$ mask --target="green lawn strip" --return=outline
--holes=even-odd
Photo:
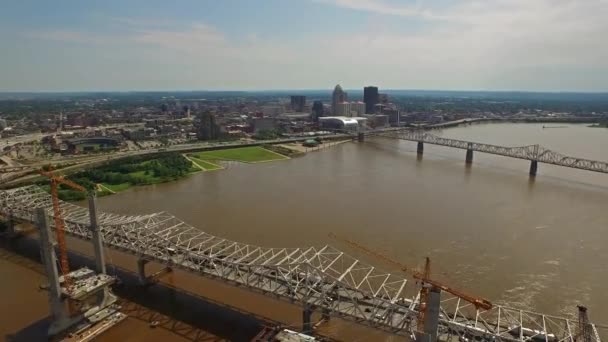
[[[288,159],[288,158],[277,153],[269,151],[259,146],[252,147],[246,147],[231,149],[201,152],[190,154],[195,158],[203,160],[228,160],[239,161],[249,163],[277,160]]]
[[[205,171],[209,171],[221,169],[224,168],[219,165],[212,163],[208,161],[202,160],[192,156],[190,156],[188,157],[194,161],[192,162],[194,162],[199,165],[205,169]]]
[[[112,191],[116,192],[120,192],[125,190],[131,187],[132,186],[131,183],[112,184],[102,183],[102,186]]]
[[[192,166],[188,171],[188,174],[192,174],[205,171],[206,170],[201,170],[201,169],[193,165]]]

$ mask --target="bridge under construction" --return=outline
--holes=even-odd
[[[165,212],[137,215],[123,215],[98,212],[95,219],[98,226],[91,230],[90,211],[86,208],[60,201],[65,232],[83,239],[93,239],[92,232],[98,231],[106,246],[135,255],[138,259],[138,272],[142,283],[147,281],[145,266],[147,262],[154,261],[170,267],[185,270],[200,276],[209,277],[276,299],[283,300],[302,307],[304,333],[312,330],[311,316],[314,311],[319,311],[325,319],[337,317],[397,335],[417,338],[420,310],[426,310],[424,330],[429,341],[439,340],[522,341],[554,342],[569,341],[601,342],[596,324],[538,313],[522,308],[494,305],[489,309],[483,309],[443,291],[431,291],[425,306],[421,305],[421,288],[402,276],[387,273],[331,246],[302,248],[269,248],[235,242],[206,233]],[[36,214],[45,211],[49,217],[54,215],[52,197],[36,185],[0,191],[0,213],[12,222],[16,220],[33,223],[38,222]]]

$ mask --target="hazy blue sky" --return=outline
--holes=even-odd
[[[172,0],[110,0],[96,1],[74,0],[4,0],[0,6],[0,91],[157,90],[252,89],[309,89],[332,88],[338,82],[346,88],[359,88],[366,84],[395,89],[439,89],[608,91],[608,0]]]

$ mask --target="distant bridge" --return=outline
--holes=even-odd
[[[530,145],[518,147],[510,147],[446,138],[437,136],[421,130],[401,129],[387,129],[359,133],[359,141],[363,141],[366,136],[374,136],[395,139],[413,141],[418,142],[417,151],[418,154],[423,154],[425,143],[456,148],[466,150],[466,155],[465,159],[467,163],[472,163],[474,151],[498,155],[527,160],[531,161],[530,170],[530,175],[536,175],[539,162],[549,164],[603,173],[608,173],[608,162],[592,160],[564,155],[538,145]]]
[[[145,265],[147,261],[155,261],[168,266],[188,271],[200,276],[209,277],[273,298],[300,305],[303,309],[303,324],[305,332],[311,330],[311,317],[313,310],[320,310],[324,317],[336,316],[353,322],[399,335],[410,336],[415,332],[419,307],[419,288],[400,275],[392,275],[346,254],[330,246],[302,248],[268,248],[236,242],[208,234],[165,212],[140,215],[124,215],[99,213],[98,219],[105,245],[138,256],[138,268],[141,279],[145,279]],[[438,338],[443,341],[500,341],[573,342],[577,341],[578,321],[497,305],[488,311],[478,310],[472,305],[441,292],[439,307]],[[6,217],[34,223],[35,208],[43,208],[53,216],[51,196],[36,185],[0,191],[0,214]],[[85,208],[61,202],[67,232],[79,238],[90,239],[89,211]],[[601,342],[595,325],[589,324],[587,328],[591,333],[587,342]]]

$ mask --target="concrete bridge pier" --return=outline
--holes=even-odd
[[[329,309],[324,307],[322,310],[321,316],[322,320],[327,321],[331,320],[330,319],[330,311]]]
[[[141,257],[140,256],[137,260],[137,272],[139,280],[140,285],[144,286],[149,284],[149,280],[145,273],[145,266],[149,261]]]
[[[424,151],[424,143],[422,141],[418,141],[417,146],[417,153],[418,155],[422,155]]]
[[[303,326],[302,330],[304,334],[311,334],[312,332],[312,325],[311,320],[313,311],[313,306],[308,303],[305,303],[303,307]]]
[[[538,162],[536,160],[532,160],[531,162],[529,174],[531,175],[529,176],[536,176],[537,174],[538,166]]]
[[[472,164],[473,160],[473,150],[471,149],[467,149],[466,154],[466,158],[465,160],[466,164]]]
[[[59,277],[58,260],[55,251],[57,243],[53,238],[53,234],[50,227],[47,214],[44,208],[36,208],[36,223],[40,232],[40,244],[42,259],[44,264],[49,285],[49,292],[48,292],[52,321],[48,329],[48,336],[54,336],[68,329],[75,324],[82,318],[78,317],[70,317],[71,314],[63,296],[60,284]]]
[[[424,331],[422,332],[420,331],[416,332],[416,341],[427,342],[438,342],[438,326],[440,310],[440,298],[441,290],[434,287],[430,287],[428,294],[424,318]]]
[[[95,192],[93,190],[89,195],[88,203],[89,205],[89,209],[90,227],[95,257],[95,263],[97,274],[107,274],[103,244],[103,237],[98,222],[97,201]],[[105,287],[103,291],[100,291],[97,295],[97,302],[100,307],[106,307],[116,301],[116,297],[110,292],[109,288]]]
[[[16,237],[15,222],[14,216],[12,211],[10,211],[7,220],[7,236],[10,238]]]
[[[357,136],[358,143],[359,142],[364,142],[365,140],[365,134],[363,132],[359,132]]]

